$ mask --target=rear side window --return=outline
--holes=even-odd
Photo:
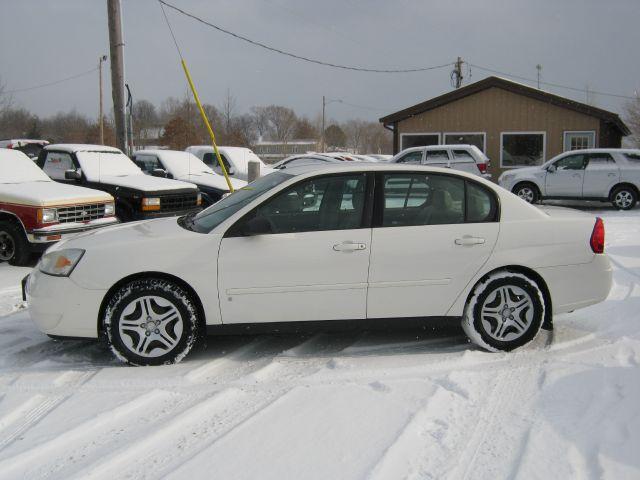
[[[469,151],[465,150],[453,150],[453,158],[458,161],[471,162],[475,162],[474,158]]]
[[[486,189],[472,182],[466,182],[466,223],[482,223],[495,221],[497,217],[497,203],[494,195]]]
[[[640,163],[640,153],[625,153],[624,155],[628,161],[632,162],[633,163]]]
[[[55,180],[65,180],[65,170],[75,169],[71,155],[65,152],[48,152],[43,167],[44,172],[51,178]]]
[[[426,150],[426,163],[447,163],[449,160],[449,158],[447,150]]]
[[[422,161],[422,151],[413,151],[406,154],[397,160],[397,163],[410,164],[420,164]]]
[[[615,165],[615,161],[611,155],[607,153],[602,153],[595,153],[585,154],[584,156],[587,162],[587,168],[592,167],[591,168],[599,166],[605,166],[612,167]]]

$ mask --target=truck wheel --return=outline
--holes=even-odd
[[[22,228],[18,226],[14,223],[9,221],[0,221],[0,261],[6,261],[15,266],[23,266],[27,264],[30,258],[31,253],[28,242]]]
[[[540,195],[536,186],[530,183],[522,183],[515,186],[513,190],[513,193],[527,202],[533,204],[538,203]]]
[[[621,186],[614,189],[611,195],[611,202],[614,207],[621,210],[629,210],[633,208],[636,204],[637,200],[637,194],[631,187]]]

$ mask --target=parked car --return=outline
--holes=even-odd
[[[198,158],[189,152],[168,150],[139,150],[131,158],[143,172],[149,175],[186,181],[195,184],[201,193],[203,206],[208,206],[220,200],[229,190],[226,180],[223,176],[216,173],[208,166]],[[230,181],[234,189],[242,188],[247,182],[230,177]]]
[[[498,182],[504,188],[514,193],[530,204],[547,199],[573,199],[609,202],[616,208],[624,210],[632,209],[637,204],[640,185],[640,150],[622,149],[586,149],[562,153],[540,166],[519,168],[504,172],[499,178]]]
[[[191,350],[202,332],[222,334],[311,329],[394,327],[421,324],[427,316],[461,321],[470,339],[487,350],[511,350],[528,343],[543,327],[552,328],[552,315],[579,309],[605,300],[612,284],[612,270],[604,249],[604,226],[602,220],[576,210],[553,208],[542,211],[483,178],[465,172],[420,166],[355,162],[318,169],[315,165],[275,172],[226,197],[200,213],[133,224],[71,240],[48,251],[24,283],[30,314],[40,330],[52,336],[104,337],[118,358],[135,365],[156,365],[179,361]]]
[[[310,165],[316,165],[321,166],[333,163],[334,164],[338,164],[344,162],[342,160],[322,154],[301,154],[299,155],[294,155],[286,158],[274,164],[272,168],[276,170],[282,170],[295,167]]]
[[[50,143],[50,142],[40,139],[8,139],[4,140],[0,140],[0,148],[6,148],[20,151],[25,154],[30,158],[34,160],[37,159],[40,152],[44,147]]]
[[[393,156],[392,155],[382,154],[371,154],[367,156],[369,156],[372,157],[381,162],[386,162],[390,161]]]
[[[200,209],[201,198],[197,188],[194,184],[176,180],[148,176],[129,158],[116,148],[97,145],[56,144],[45,147],[40,154],[37,163],[53,180],[74,185],[80,185],[105,191],[115,197],[116,213],[120,220],[125,221],[180,215]]]
[[[229,147],[223,146],[218,148],[222,160],[229,175],[237,179],[247,181],[248,179],[248,165],[250,161],[260,162],[260,176],[266,175],[274,171],[264,163],[251,149],[242,147]],[[186,151],[192,153],[217,173],[221,175],[223,174],[212,146],[203,145],[205,146],[191,146],[186,148]]]
[[[482,176],[488,179],[492,177],[488,172],[490,162],[487,156],[477,147],[473,145],[432,145],[432,146],[408,148],[400,152],[388,161],[392,163],[417,164],[423,164],[429,166],[451,168],[457,170],[466,171],[473,174]]]
[[[43,251],[55,242],[76,233],[114,224],[118,221],[115,216],[114,201],[112,196],[98,190],[59,184],[53,181],[30,159],[23,152],[10,150],[0,150],[0,261],[7,261],[13,265],[25,265],[29,260],[32,253]]]

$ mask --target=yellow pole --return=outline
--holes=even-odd
[[[209,121],[200,101],[195,87],[184,59],[181,59],[182,66],[200,113],[210,136],[213,147],[219,164],[224,176],[230,192],[233,193],[234,189],[231,183],[228,173],[222,160],[217,146],[214,133]]]

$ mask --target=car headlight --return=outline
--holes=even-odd
[[[499,177],[499,183],[502,183],[511,181],[515,176],[514,174],[504,174]]]
[[[43,255],[39,263],[39,270],[47,275],[66,277],[70,275],[86,251],[82,249],[70,248],[50,252]]]
[[[147,197],[142,199],[142,210],[147,211],[160,210],[160,198],[158,197]]]
[[[38,223],[50,223],[57,222],[58,220],[57,210],[52,208],[44,208],[38,210],[37,216],[38,220]]]
[[[106,203],[104,209],[104,216],[113,216],[115,213],[115,208],[114,203]]]

